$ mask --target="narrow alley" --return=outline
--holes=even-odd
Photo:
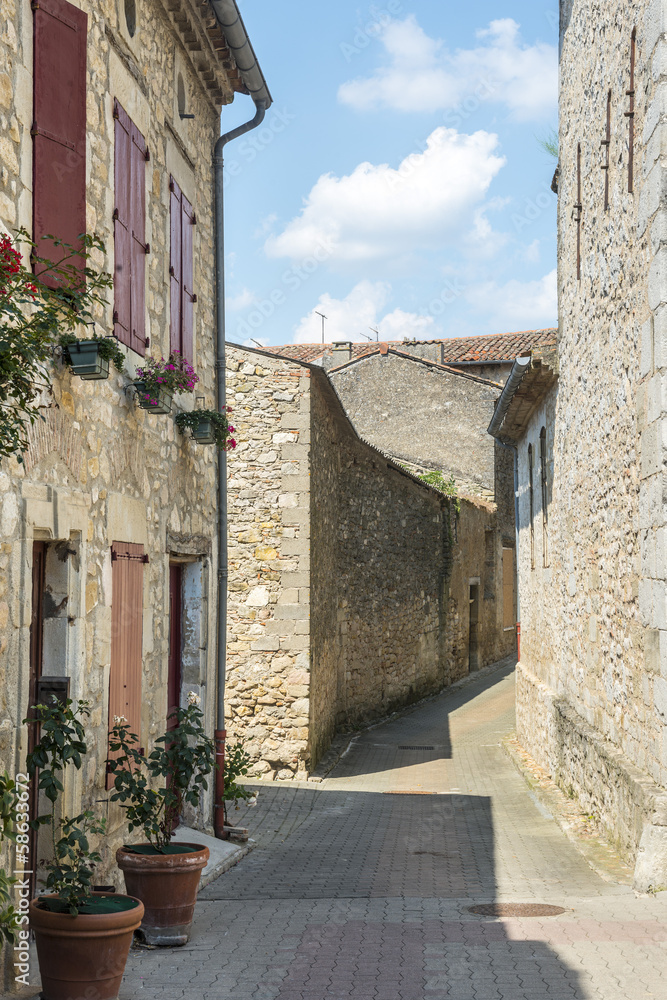
[[[263,784],[256,807],[236,814],[255,840],[255,849],[200,894],[192,939],[185,947],[167,951],[132,948],[119,998],[229,1000],[436,1000],[449,996],[458,1000],[634,1000],[665,997],[664,943],[667,938],[667,894],[638,898],[630,887],[596,874],[530,791],[499,743],[514,727],[514,677],[511,663],[506,663],[355,738],[330,775],[318,785]],[[496,903],[558,907],[556,915],[497,916],[471,912],[471,907]]]

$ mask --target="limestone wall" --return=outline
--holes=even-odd
[[[241,735],[255,763],[253,773],[281,778],[303,777],[309,761],[310,625],[309,577],[310,573],[310,372],[303,365],[228,346],[227,363],[227,392],[239,445],[228,457],[228,525],[229,567],[227,711],[229,740]]]
[[[0,734],[0,766],[18,771],[25,754],[30,642],[32,547],[36,538],[48,542],[52,570],[47,569],[47,591],[59,594],[45,623],[45,672],[70,676],[72,697],[89,699],[93,712],[87,731],[90,749],[81,775],[69,775],[65,801],[70,814],[88,806],[109,818],[109,836],[102,845],[104,860],[98,882],[120,881],[113,858],[117,847],[127,835],[118,806],[104,806],[112,600],[110,546],[115,540],[143,543],[149,560],[144,572],[142,734],[147,746],[166,728],[170,557],[187,561],[197,612],[185,665],[184,688],[201,694],[209,731],[213,729],[215,700],[215,622],[205,610],[214,605],[216,480],[214,450],[179,435],[172,416],[150,415],[136,406],[128,381],[142,358],[127,351],[128,377],[113,372],[108,381],[81,381],[56,358],[52,370],[53,399],[33,430],[23,466],[13,459],[0,464]],[[95,258],[94,265],[113,272],[114,146],[113,99],[117,97],[145,135],[152,156],[146,172],[146,238],[152,249],[146,260],[146,332],[150,340],[149,353],[158,356],[169,352],[169,174],[173,174],[197,212],[194,237],[195,367],[201,380],[195,393],[214,405],[214,306],[211,267],[213,249],[210,152],[219,130],[219,113],[170,14],[159,0],[138,4],[137,34],[131,39],[122,20],[123,3],[78,1],[88,13],[87,224],[106,244],[106,255]],[[0,221],[6,229],[31,226],[32,18],[30,0],[8,0],[0,14],[0,130],[1,134]],[[177,72],[183,75],[193,120],[181,121],[176,110]],[[112,292],[106,307],[98,310],[98,332],[112,333]],[[210,797],[196,822],[210,825]],[[179,398],[176,405],[191,407],[195,400]]]

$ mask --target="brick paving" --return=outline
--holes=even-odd
[[[510,1000],[632,1000],[667,997],[667,893],[637,898],[630,888],[596,874],[535,799],[499,744],[513,726],[513,672],[505,665],[357,737],[328,778],[316,786],[261,785],[257,807],[235,815],[235,820],[249,827],[258,846],[235,867],[201,891],[192,940],[184,948],[167,950],[132,949],[120,998],[230,1000]],[[469,913],[471,905],[498,901],[556,904],[566,911],[555,917],[492,918]]]

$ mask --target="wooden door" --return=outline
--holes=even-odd
[[[175,727],[177,721],[173,718],[169,718],[170,713],[180,706],[182,671],[182,566],[178,564],[170,564],[170,592],[169,597],[170,619],[169,662],[168,673],[167,728],[171,729]]]

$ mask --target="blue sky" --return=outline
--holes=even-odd
[[[321,340],[321,312],[326,315],[325,340],[363,340],[375,326],[385,340],[475,335],[550,326],[556,323],[556,199],[549,187],[555,164],[538,142],[557,122],[557,0],[445,4],[436,0],[316,3],[311,0],[241,0],[240,9],[275,102],[261,128],[226,146],[227,337],[233,341],[272,344]],[[253,115],[251,99],[239,96],[221,117],[225,131]]]

